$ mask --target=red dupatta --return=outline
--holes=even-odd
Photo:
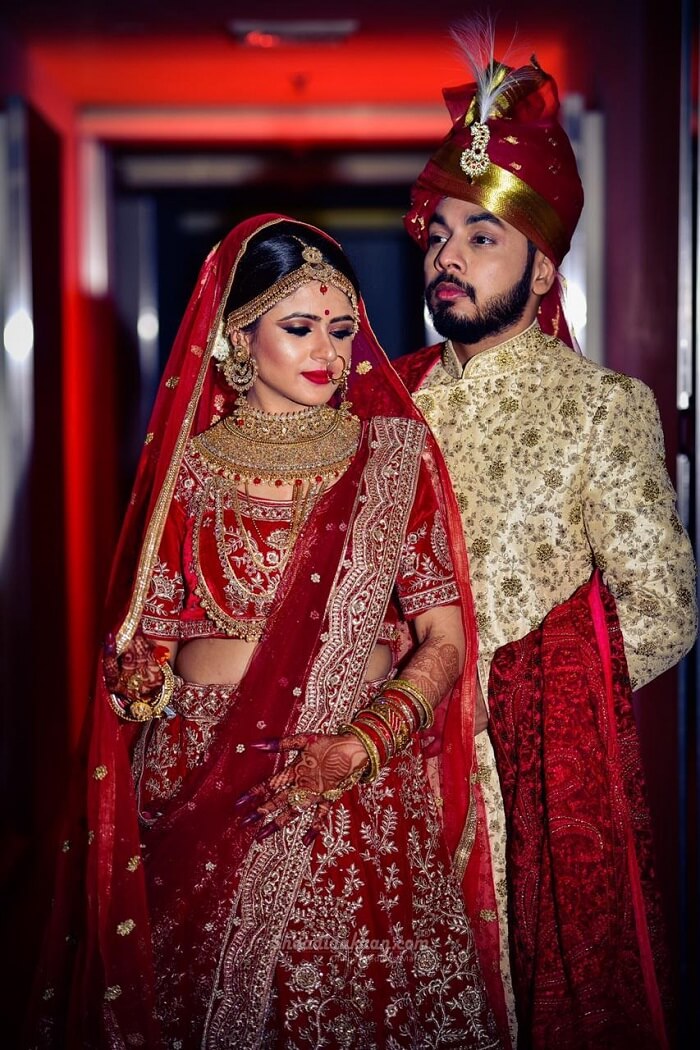
[[[72,830],[62,852],[55,904],[39,986],[39,1042],[72,1046],[128,1045],[129,1034],[140,1033],[150,1048],[162,1045],[156,1020],[149,912],[158,903],[148,900],[142,860],[143,846],[134,797],[130,757],[140,727],[120,721],[110,707],[99,665],[87,729],[87,762],[80,779]],[[187,440],[229,412],[235,399],[210,359],[235,270],[250,236],[285,218],[270,214],[242,222],[207,256],[179,330],[160,385],[112,570],[106,620],[123,647],[139,624],[155,557]],[[460,516],[441,454],[428,433],[422,455],[440,498],[460,589],[467,646],[466,671],[445,712],[442,749],[438,759],[446,839],[458,867],[488,987],[496,949],[478,915],[492,906],[487,850],[476,833],[478,797],[473,768],[473,733],[476,632]],[[342,528],[333,531],[322,500],[299,538],[299,555],[281,587],[279,615],[273,616],[242,685],[243,695],[235,710],[243,738],[259,738],[257,699],[265,689],[265,711],[276,714],[264,735],[279,735],[294,721],[295,709],[288,697],[292,678],[302,687],[319,646],[319,632],[305,616],[301,635],[293,627],[310,600],[322,601],[322,594],[301,576],[312,555],[314,568],[330,588],[346,540]],[[183,801],[145,839],[149,855],[183,879],[203,837],[212,846],[230,811],[221,786],[230,787],[231,757],[222,746]],[[361,302],[361,325],[353,343],[349,396],[355,413],[366,421],[378,415],[423,421],[375,339]],[[356,492],[367,453],[365,448],[333,490],[333,519],[337,524],[339,504],[352,516]],[[235,779],[254,783],[270,773],[269,757],[252,753]],[[246,848],[249,837],[237,831],[235,844],[225,835],[230,860]],[[271,689],[270,667],[286,667]],[[284,691],[284,698],[275,704],[273,689]],[[228,740],[235,727],[231,724],[221,736]]]

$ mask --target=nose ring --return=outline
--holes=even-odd
[[[344,363],[340,375],[336,378],[331,374],[330,365],[325,366],[329,381],[336,385],[344,384],[347,380],[350,372],[349,366],[342,354],[337,354],[337,357]]]

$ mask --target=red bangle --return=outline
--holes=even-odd
[[[380,766],[382,769],[393,756],[393,743],[387,726],[378,719],[372,717],[366,709],[362,709],[353,716],[352,724],[358,724],[372,740],[380,756]]]

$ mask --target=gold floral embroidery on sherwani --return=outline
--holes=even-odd
[[[463,368],[449,343],[414,397],[438,440],[454,483],[470,556],[470,576],[479,631],[479,676],[486,696],[490,663],[497,647],[526,635],[588,579],[597,564],[616,599],[633,686],[639,687],[677,662],[692,645],[696,633],[695,570],[690,542],[675,510],[675,494],[665,468],[663,438],[654,397],[645,384],[594,364],[542,332],[536,323],[522,334],[473,358]],[[476,738],[480,773],[488,816],[502,936],[502,970],[508,983],[504,814],[490,741],[485,733]]]
[[[675,494],[665,468],[663,438],[654,397],[645,384],[594,364],[543,333],[536,324],[514,339],[477,355],[462,369],[449,345],[415,397],[440,444],[455,486],[470,554],[470,573],[479,625],[481,683],[486,686],[491,658],[497,647],[524,635],[540,624],[546,614],[588,580],[596,563],[616,599],[632,681],[637,688],[680,660],[695,637],[694,563],[690,543],[675,510]]]

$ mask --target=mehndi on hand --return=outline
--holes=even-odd
[[[366,752],[347,736],[310,733],[294,735],[277,740],[256,742],[250,746],[258,750],[272,752],[300,752],[293,762],[239,798],[234,806],[242,816],[241,823],[244,827],[265,820],[255,836],[260,842],[284,827],[306,810],[315,808],[314,817],[304,836],[304,842],[308,844],[318,835],[331,806],[360,780],[367,762]]]
[[[129,721],[145,721],[163,714],[172,695],[174,684],[174,674],[167,660],[167,649],[152,644],[139,628],[121,653],[117,653],[116,643],[113,633],[108,635],[103,648],[103,664],[104,676],[112,707],[119,716]]]

